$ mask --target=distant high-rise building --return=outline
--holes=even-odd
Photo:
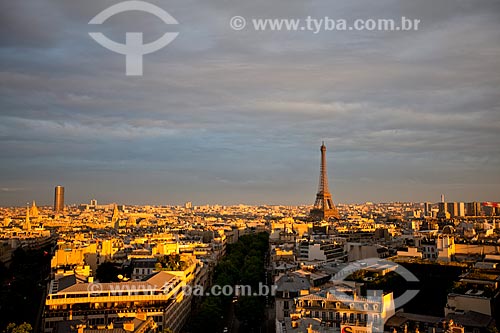
[[[441,198],[440,202],[444,203],[445,201],[445,195],[443,194],[441,194]]]
[[[330,194],[328,186],[327,168],[326,159],[326,147],[323,142],[322,146],[320,147],[321,155],[320,178],[318,191],[313,209],[310,211],[311,216],[315,218],[326,219],[331,217],[339,219],[340,217],[339,213],[336,207],[334,206],[331,194]]]
[[[57,186],[55,187],[54,204],[54,211],[57,212],[62,212],[64,209],[64,187],[62,186]]]
[[[432,204],[429,202],[424,202],[424,216],[429,217],[433,216],[432,215]]]
[[[448,206],[446,202],[439,202],[438,207],[439,207],[439,211],[438,212],[437,217],[441,219],[445,219],[450,218],[450,214],[448,211]]]
[[[482,208],[485,216],[494,216],[495,214],[495,208],[491,206],[483,206]]]
[[[457,216],[462,217],[466,216],[465,215],[465,206],[464,202],[458,202],[458,211]]]
[[[481,204],[482,210],[486,216],[498,216],[500,212],[500,203],[498,202],[482,202]]]
[[[192,209],[193,205],[192,202],[187,202],[184,204],[184,208],[187,209]]]
[[[91,201],[90,199],[90,206],[95,207],[93,208],[97,207],[98,204],[96,199],[92,199]]]
[[[450,214],[451,218],[452,217],[460,216],[458,214],[458,203],[456,202],[448,202],[447,205],[447,210]]]
[[[470,203],[466,203],[465,208],[466,212],[466,216],[480,216],[481,214],[481,203],[479,202],[468,202]]]

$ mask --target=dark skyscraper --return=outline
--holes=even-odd
[[[57,212],[62,212],[64,209],[64,187],[60,186],[56,186],[55,188],[54,203],[54,211]]]
[[[321,151],[321,157],[320,176],[318,192],[316,198],[315,202],[314,207],[310,212],[312,217],[322,219],[327,219],[331,217],[339,219],[340,217],[337,208],[334,206],[331,194],[330,194],[328,186],[327,168],[326,157],[326,147],[323,143],[320,149]]]
[[[482,212],[481,211],[481,203],[479,202],[468,202],[470,203],[466,203],[466,216],[480,216]]]

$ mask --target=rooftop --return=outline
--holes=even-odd
[[[97,293],[109,291],[130,291],[153,290],[160,290],[168,283],[177,278],[176,276],[164,271],[162,271],[155,274],[145,281],[132,281],[124,282],[102,283],[76,283],[76,279],[74,280],[66,279],[63,284],[59,283],[59,287],[56,294],[75,293],[83,293],[90,292]]]

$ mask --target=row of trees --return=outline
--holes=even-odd
[[[237,243],[228,245],[227,254],[220,262],[217,266],[214,274],[213,285],[218,285],[222,287],[228,285],[234,287],[237,285],[251,286],[252,292],[258,290],[259,283],[264,282],[265,266],[265,259],[269,243],[269,236],[266,232],[257,234],[247,235],[240,237]],[[191,324],[190,330],[194,332],[220,332],[224,324],[224,315],[229,312],[232,296],[205,296],[199,309],[193,316]],[[265,298],[261,296],[240,296],[235,306],[235,314],[238,320],[245,326],[249,328],[260,326],[265,316]]]
[[[185,262],[181,260],[181,256],[177,253],[173,253],[169,255],[165,255],[158,258],[158,263],[156,264],[156,268],[158,271],[161,270],[173,271],[184,270],[186,265],[186,263]]]
[[[96,272],[96,278],[99,282],[103,283],[116,282],[120,282],[123,277],[130,279],[132,272],[131,267],[123,267],[119,264],[111,261],[107,261],[102,263],[97,267]]]
[[[4,333],[31,333],[32,331],[32,327],[31,325],[27,323],[23,323],[19,325],[13,324],[15,323],[10,323],[5,329],[3,332]]]

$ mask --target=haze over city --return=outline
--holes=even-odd
[[[66,203],[80,203],[95,198],[102,202],[119,202],[131,204],[178,204],[182,202],[232,204],[313,204],[317,187],[320,143],[324,140],[327,146],[330,187],[335,202],[438,201],[442,192],[451,201],[499,201],[500,167],[499,131],[500,5],[497,1],[359,1],[353,2],[253,1],[251,5],[243,2],[178,0],[169,2],[153,1],[178,19],[179,37],[168,47],[144,58],[144,77],[125,78],[123,56],[109,52],[90,39],[88,21],[106,7],[99,0],[83,1],[42,0],[12,2],[0,12],[0,154],[0,204],[20,206],[33,199],[42,205],[52,203],[54,185],[66,186]],[[403,32],[265,32],[231,30],[227,21],[236,14],[246,17],[302,17],[306,14],[339,18],[406,16],[422,20],[419,31]],[[152,42],[165,31],[165,25],[145,13],[126,13],[111,19],[101,27],[110,38],[122,42],[126,31],[144,31],[145,39]]]

